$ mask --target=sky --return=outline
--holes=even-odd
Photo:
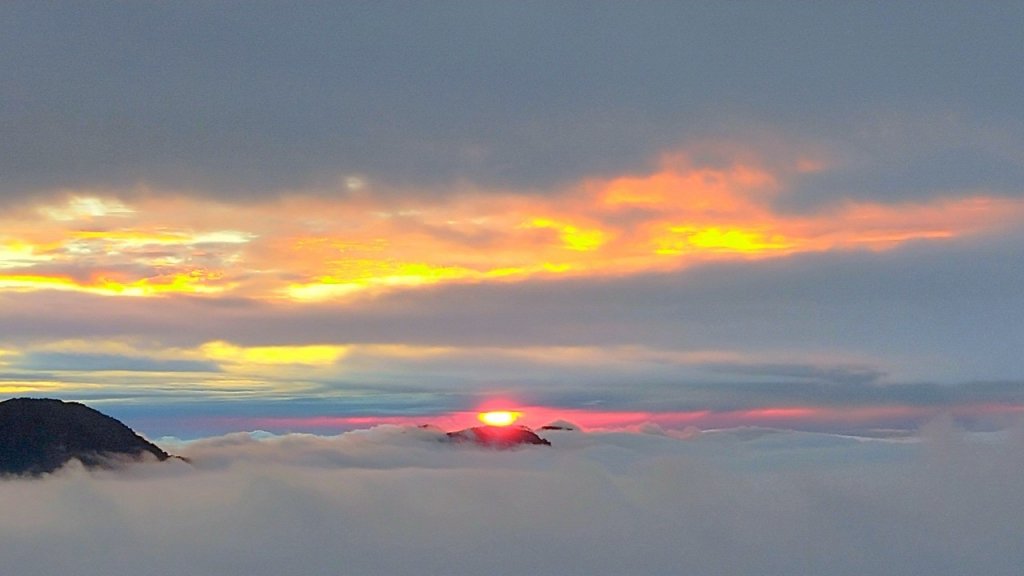
[[[1008,427],[1024,412],[1024,73],[1024,5],[1011,2],[894,2],[881,3],[353,2],[2,3],[0,19],[0,395],[82,400],[151,437],[195,438],[251,430],[332,433],[383,424],[468,425],[481,408],[515,408],[530,427],[565,418],[591,429],[710,429],[752,426],[835,432],[913,429],[942,415],[973,431]]]

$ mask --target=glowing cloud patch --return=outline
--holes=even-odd
[[[349,350],[347,346],[329,345],[276,346],[243,347],[238,346],[222,341],[213,341],[200,346],[201,353],[207,358],[211,360],[236,364],[283,365],[295,364],[317,366],[332,365],[347,354]]]
[[[109,217],[127,217],[133,215],[135,211],[118,200],[83,196],[75,196],[68,200],[67,204],[61,207],[43,207],[39,211],[53,221],[68,221]]]
[[[37,253],[36,247],[25,242],[16,241],[5,244],[0,244],[0,269],[24,268],[33,266],[40,262],[45,262],[53,260],[53,256]]]
[[[725,170],[717,170],[702,168],[688,168],[680,169],[669,167],[659,172],[639,177],[632,176],[613,179],[609,181],[590,184],[605,205],[611,207],[634,206],[646,206],[658,208],[681,207],[703,211],[709,209],[735,211],[751,205],[747,197],[751,192],[774,189],[778,183],[775,176],[756,167],[737,165]]]
[[[781,235],[767,235],[759,231],[734,228],[683,226],[673,226],[669,228],[670,236],[659,239],[656,254],[680,254],[691,251],[707,251],[749,253],[783,251],[793,247],[793,243],[786,241]]]
[[[17,356],[21,354],[15,350],[11,350],[0,348],[0,366],[4,366],[10,364],[4,357]]]
[[[173,293],[198,294],[220,293],[231,286],[214,284],[222,279],[223,274],[204,270],[193,270],[185,272],[168,274],[134,280],[123,280],[100,275],[88,280],[82,280],[59,276],[29,275],[0,275],[0,290],[26,291],[43,290],[55,290],[87,293],[108,296],[119,296],[142,297]]]
[[[585,229],[569,224],[546,218],[536,218],[529,223],[529,227],[545,229],[555,229],[567,249],[578,251],[594,251],[606,243],[606,234],[600,229]]]
[[[337,274],[322,276],[314,282],[291,284],[285,292],[291,299],[311,301],[342,297],[377,288],[409,287],[433,284],[443,281],[481,277],[485,275],[470,269],[458,267],[433,266],[422,263],[394,263],[365,260],[346,262]]]
[[[225,290],[226,286],[213,285],[208,283],[220,281],[223,277],[222,273],[204,270],[193,270],[186,272],[169,274],[160,277],[146,278],[126,283],[103,279],[99,280],[99,287],[103,289],[105,293],[135,296],[148,296],[169,293],[215,293]]]
[[[100,231],[79,231],[74,234],[75,238],[83,240],[93,240],[105,242],[125,248],[153,246],[188,246],[204,244],[243,244],[251,241],[256,235],[249,233],[230,230],[202,233],[196,233],[176,231],[159,231],[153,232],[134,230],[104,230]]]

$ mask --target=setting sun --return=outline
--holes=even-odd
[[[508,426],[512,424],[518,419],[521,414],[519,412],[509,411],[491,411],[487,412],[482,412],[478,414],[478,419],[485,424],[491,426]]]

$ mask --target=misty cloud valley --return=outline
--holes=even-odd
[[[187,442],[164,437],[160,446],[190,460],[147,461],[117,470],[87,470],[75,461],[42,479],[0,481],[0,553],[7,573],[24,576],[61,574],[210,575],[463,574],[705,574],[852,575],[857,574],[1012,575],[1024,564],[1024,499],[1019,472],[1024,468],[1024,429],[966,433],[942,418],[912,436],[872,438],[754,428],[681,433],[544,430],[552,445],[503,450],[437,442],[437,429],[385,426],[334,435],[239,433]]]

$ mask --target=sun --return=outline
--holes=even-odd
[[[486,425],[502,427],[511,425],[518,419],[521,414],[519,412],[509,411],[489,411],[487,412],[482,412],[478,414],[478,419]]]

